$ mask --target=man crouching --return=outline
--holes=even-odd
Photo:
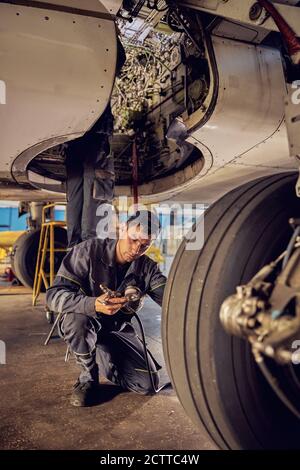
[[[107,293],[102,293],[100,285],[104,285],[113,291],[124,292],[124,288],[133,283],[139,288],[143,296],[147,294],[161,306],[166,281],[157,264],[144,254],[159,232],[159,221],[154,213],[142,209],[129,218],[118,240],[93,238],[78,244],[65,257],[58,272],[53,285],[47,290],[46,297],[47,306],[51,311],[62,314],[59,324],[59,332],[71,349],[82,371],[74,387],[70,403],[75,406],[88,406],[96,403],[99,398],[99,372],[109,380],[127,390],[142,394],[147,394],[153,391],[146,363],[143,346],[131,322],[131,317],[126,310],[127,297],[109,297]],[[155,386],[158,387],[159,377],[158,372],[159,366],[148,350],[148,361]]]

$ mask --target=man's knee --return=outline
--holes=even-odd
[[[90,318],[82,314],[70,313],[71,314],[66,314],[60,326],[61,333],[65,341],[70,345],[73,352],[79,354],[87,354],[93,351],[95,347],[97,340],[97,332]]]
[[[127,379],[125,385],[127,389],[136,393],[144,395],[149,395],[153,394],[158,387],[159,383],[159,373],[156,371],[151,371],[152,381],[150,379],[149,372],[145,370],[146,371],[138,371],[134,378],[130,380]]]
[[[86,335],[85,334],[88,330],[89,332],[90,326],[90,322],[89,318],[85,315],[80,314],[76,313],[67,313],[62,320],[61,329],[64,335],[68,334],[71,332],[74,334]]]

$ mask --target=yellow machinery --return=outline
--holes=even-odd
[[[24,232],[25,231],[4,231],[0,232],[0,261],[5,258],[6,258],[9,253],[10,253],[12,248],[14,244],[17,240]]]
[[[25,231],[1,231],[0,234],[0,275],[4,272],[6,267],[10,267],[10,255],[14,244],[17,240],[24,232]]]
[[[163,256],[159,247],[155,245],[151,245],[148,249],[146,253],[146,255],[150,257],[152,259],[157,263],[163,263],[165,260],[164,256]]]
[[[25,231],[4,231],[0,232],[0,248],[6,250],[7,253],[12,247],[17,240],[24,232]]]
[[[56,227],[66,227],[66,221],[61,221],[53,220],[50,216],[50,220],[46,220],[46,211],[55,207],[58,203],[54,204],[49,204],[43,207],[42,214],[42,221],[40,238],[38,252],[35,274],[32,298],[32,303],[34,307],[41,291],[42,283],[43,282],[46,289],[53,284],[56,273],[54,267],[54,257],[56,252],[66,252],[66,248],[55,248],[55,239],[54,232]],[[45,272],[46,253],[49,253],[49,264],[50,268],[49,272]],[[66,203],[59,203],[59,205],[66,205]]]

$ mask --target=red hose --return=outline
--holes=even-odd
[[[287,47],[289,54],[291,58],[295,64],[300,64],[300,42],[295,33],[278,11],[276,9],[272,3],[268,0],[258,0],[258,2],[270,15],[276,24],[279,30],[282,35]]]
[[[138,204],[138,159],[136,141],[134,138],[132,149],[132,180],[134,204]]]

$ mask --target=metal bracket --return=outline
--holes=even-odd
[[[252,5],[252,6],[249,12],[249,16],[250,20],[254,23],[259,26],[263,25],[265,22],[270,16],[262,6],[257,2]]]

